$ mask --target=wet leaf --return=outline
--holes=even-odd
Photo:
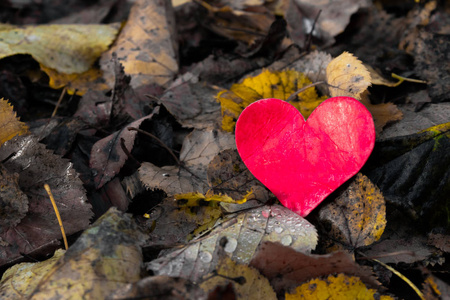
[[[141,277],[140,267],[142,263],[142,255],[140,246],[143,236],[130,216],[119,212],[116,208],[112,208],[96,221],[89,229],[85,230],[80,237],[55,264],[50,271],[45,274],[31,294],[31,299],[39,299],[60,298],[68,294],[75,298],[103,299],[112,292],[130,283],[137,282]]]
[[[266,70],[257,76],[244,79],[242,83],[235,84],[228,90],[220,92],[216,97],[221,104],[222,118],[222,129],[230,132],[234,131],[236,121],[245,107],[258,100],[266,98],[274,98],[284,100],[303,87],[312,83],[304,74],[292,70],[288,70],[281,72],[273,72]],[[320,97],[319,98],[313,86],[298,94],[297,98],[291,102],[302,114],[306,119],[311,113],[326,97]]]
[[[316,277],[325,276],[335,273],[343,273],[347,275],[356,276],[360,278],[367,285],[372,288],[378,288],[380,284],[373,276],[370,268],[356,264],[350,255],[344,252],[335,252],[325,255],[309,255],[295,251],[289,247],[274,243],[266,242],[261,245],[252,260],[250,266],[254,267],[267,277],[277,293],[286,291],[297,286],[301,283]]]
[[[16,115],[16,112],[13,111],[13,107],[8,102],[8,101],[2,98],[0,101],[0,126],[2,129],[0,133],[0,147],[5,142],[11,139],[17,135],[22,135],[28,132],[28,127],[22,121],[21,123],[19,119]]]
[[[205,292],[210,293],[218,286],[225,286],[223,285],[231,284],[236,293],[237,299],[277,299],[276,295],[269,283],[267,279],[256,270],[246,265],[237,264],[227,256],[224,256],[214,273],[212,273],[210,278],[202,282],[200,286]]]
[[[297,287],[294,293],[286,293],[286,300],[307,299],[311,299],[315,298],[322,299],[365,299],[369,300],[380,299],[384,300],[395,299],[389,296],[380,296],[375,289],[368,289],[358,277],[351,276],[347,276],[343,274],[339,274],[335,276],[331,275],[326,279],[313,279]]]
[[[111,49],[103,54],[100,63],[102,69],[105,73],[108,82],[112,87],[114,71],[114,65],[109,63],[113,53],[116,53],[118,59],[124,67],[126,73],[131,76],[131,86],[134,88],[153,83],[163,86],[169,86],[178,70],[177,56],[178,46],[175,39],[175,23],[171,1],[139,0],[134,3],[129,15],[128,20]]]
[[[380,239],[384,231],[386,224],[386,213],[385,200],[379,189],[365,176],[359,173],[346,190],[333,201],[322,208],[319,213],[319,218],[327,227],[331,239],[337,241],[346,245],[350,245],[355,248],[367,246]]]
[[[174,249],[167,251],[157,259],[148,263],[147,268],[160,275],[178,276],[196,281],[214,270],[218,264],[221,254],[224,253],[237,263],[248,264],[254,255],[259,245],[265,241],[279,242],[287,246],[294,251],[309,253],[317,245],[317,235],[314,227],[306,220],[289,210],[278,205],[255,208],[246,212],[242,212],[237,215],[231,216],[213,229],[208,236],[193,241],[183,248],[179,249]]]
[[[158,113],[160,109],[155,109],[151,114],[131,123],[120,130],[104,138],[95,143],[91,151],[90,164],[94,177],[94,179],[97,189],[102,187],[106,183],[116,176],[120,171],[128,157],[122,148],[122,142],[130,153],[131,152],[137,132],[128,130],[128,127],[140,128],[139,127],[143,121],[151,119],[153,115]]]
[[[76,171],[72,168],[72,164],[67,160],[55,155],[42,144],[38,143],[36,138],[32,136],[20,136],[6,142],[0,150],[0,158],[3,162],[3,167],[11,174],[18,174],[18,183],[20,188],[28,197],[28,212],[20,221],[18,225],[10,227],[3,227],[0,236],[2,243],[0,250],[0,265],[12,260],[22,258],[22,253],[28,254],[50,243],[55,239],[61,239],[61,232],[51,203],[43,186],[46,182],[51,187],[67,236],[86,228],[92,215],[91,206],[87,201],[85,191]]]
[[[88,70],[112,42],[118,31],[119,23],[106,25],[87,25],[83,24],[63,25],[33,25],[21,27],[3,24],[0,27],[0,58],[18,54],[29,54],[40,63],[59,72],[68,74],[77,73],[82,73]]]
[[[341,96],[348,96],[356,99],[361,100],[361,95],[371,84],[371,79],[369,71],[365,67],[362,62],[350,53],[345,52],[332,60],[328,65],[326,71],[330,94],[332,97]]]

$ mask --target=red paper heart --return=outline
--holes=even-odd
[[[253,175],[274,193],[284,206],[302,216],[306,216],[331,193],[360,170],[368,158],[373,149],[375,141],[375,134],[374,123],[370,112],[356,99],[348,97],[334,97],[325,101],[314,110],[307,121],[295,107],[284,101],[276,99],[266,99],[255,102],[248,106],[241,114],[237,122],[235,131],[237,148],[240,155],[246,165]]]

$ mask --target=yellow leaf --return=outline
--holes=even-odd
[[[98,69],[92,68],[82,73],[66,74],[58,72],[41,64],[41,70],[45,72],[49,77],[49,86],[54,89],[59,89],[67,86],[67,93],[71,95],[75,93],[81,96],[89,90],[101,91],[110,90],[109,86],[104,82],[103,76],[103,72]]]
[[[291,95],[303,87],[312,83],[303,73],[292,70],[288,70],[281,72],[272,72],[268,70],[264,70],[260,75],[244,79],[242,83],[234,84],[230,90],[221,91],[216,97],[221,104],[221,109],[223,118],[222,123],[222,129],[231,133],[234,129],[236,121],[245,107],[258,100],[268,98],[275,98],[283,100],[287,100]],[[300,93],[291,103],[294,106],[300,111],[306,119],[316,107],[328,97],[318,97],[315,88],[311,87]]]
[[[368,300],[381,299],[386,300],[394,298],[388,296],[382,296],[378,295],[376,290],[367,288],[364,284],[358,277],[348,276],[339,273],[337,276],[330,275],[328,278],[323,280],[318,278],[309,281],[296,288],[293,294],[286,293],[285,298],[287,300],[307,299],[326,300],[324,299],[333,300],[344,300],[349,299]]]
[[[246,265],[238,264],[236,263],[227,256],[223,256],[216,270],[217,270],[216,274],[205,277],[209,279],[202,282],[200,286],[205,292],[210,293],[218,286],[223,286],[231,283],[236,293],[237,299],[277,299],[276,295],[267,278],[263,276],[255,269]]]
[[[329,86],[330,95],[333,97],[340,96],[345,96],[352,97],[359,100],[361,99],[361,95],[371,84],[371,77],[369,72],[362,63],[361,61],[351,54],[347,52],[343,52],[342,54],[331,61],[328,65],[326,71],[327,82]]]
[[[12,138],[17,135],[22,135],[28,132],[28,127],[16,117],[16,113],[13,110],[13,108],[8,101],[2,98],[0,101],[0,129],[1,127],[0,136],[0,147],[4,143]]]
[[[334,202],[327,205],[320,210],[319,218],[331,224],[330,235],[336,240],[346,245],[350,245],[356,247],[368,246],[379,239],[384,231],[386,224],[386,212],[385,201],[379,189],[365,176],[359,173],[350,185]]]
[[[111,49],[102,56],[100,64],[111,87],[114,82],[114,71],[111,64],[108,64],[112,57],[112,53],[116,53],[118,59],[124,67],[125,73],[131,76],[131,80],[130,84],[134,88],[144,85],[155,83],[167,87],[178,72],[177,51],[179,50],[175,41],[174,15],[171,1],[137,0],[134,4],[130,12],[128,21],[122,30],[117,40]]]
[[[196,192],[181,194],[177,194],[173,197],[177,200],[179,200],[183,199],[187,200],[188,205],[193,206],[198,205],[198,202],[202,200],[205,201],[214,201],[228,203],[242,204],[246,202],[248,198],[253,192],[251,191],[246,194],[243,199],[238,200],[234,200],[230,197],[227,195],[218,194],[214,194],[210,189],[206,194],[206,195],[201,194],[203,193]]]
[[[59,72],[68,74],[77,73],[81,73],[87,71],[113,41],[118,31],[119,24],[97,25],[69,24],[71,25],[41,25],[20,27],[12,26],[0,26],[0,58],[18,54],[29,54],[40,63]]]

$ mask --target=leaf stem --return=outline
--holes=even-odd
[[[57,206],[50,188],[48,184],[44,184],[44,187],[50,199],[57,218],[58,220],[63,238],[66,251],[68,248],[68,244],[65,232],[60,215]]]

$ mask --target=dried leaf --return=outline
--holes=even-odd
[[[339,274],[335,276],[331,275],[326,279],[313,279],[297,287],[294,293],[286,293],[286,300],[307,299],[319,298],[322,299],[362,299],[371,300],[380,299],[384,300],[395,299],[390,296],[380,296],[375,289],[368,289],[358,277],[351,276],[347,276],[343,274]]]
[[[230,217],[219,225],[205,238],[194,240],[184,248],[167,251],[157,259],[148,263],[147,268],[160,275],[178,276],[196,281],[205,275],[213,271],[219,263],[220,253],[225,253],[236,263],[248,264],[254,255],[259,244],[265,241],[272,241],[282,243],[294,251],[309,253],[317,245],[317,235],[314,227],[306,220],[289,210],[279,205],[259,207]]]
[[[0,150],[0,159],[3,163],[4,168],[11,174],[18,174],[20,189],[28,195],[28,211],[17,226],[4,228],[0,234],[2,245],[0,249],[0,265],[12,260],[24,257],[21,253],[27,254],[50,243],[55,239],[61,239],[61,232],[51,203],[43,186],[46,182],[51,188],[67,235],[69,235],[86,228],[92,215],[91,206],[87,201],[84,188],[75,171],[70,163],[46,149],[44,145],[37,142],[37,138],[30,136],[20,136],[7,141]]]
[[[328,65],[326,71],[327,82],[329,86],[330,96],[334,97],[339,96],[347,96],[355,98],[359,100],[361,99],[361,95],[371,84],[371,79],[369,71],[365,67],[362,62],[350,53],[344,51],[343,53],[331,61]]]
[[[118,32],[119,24],[100,25],[71,24],[67,25],[34,25],[22,27],[7,25],[0,26],[0,58],[18,54],[29,54],[40,63],[59,72],[68,74],[77,73],[82,73],[88,70],[104,51],[106,51]]]
[[[18,181],[20,176],[16,173],[11,174],[9,171],[0,164],[0,233],[5,233],[9,228],[13,228],[18,225],[25,216],[28,211],[28,206],[29,202],[26,194],[21,191]]]
[[[321,209],[319,213],[319,217],[321,221],[328,225],[330,237],[345,245],[350,245],[355,248],[367,246],[380,239],[384,231],[386,224],[386,210],[384,198],[379,189],[365,176],[358,172],[355,179],[345,191],[333,202],[328,204]]]
[[[254,267],[267,277],[277,293],[282,292],[296,287],[300,283],[304,282],[312,278],[329,275],[335,273],[343,273],[349,275],[359,277],[367,285],[372,288],[378,288],[379,284],[372,274],[370,268],[356,264],[350,255],[344,252],[336,252],[326,255],[309,255],[297,252],[290,248],[276,243],[265,242],[261,245],[251,262],[250,266]]]
[[[0,147],[5,142],[11,139],[17,135],[22,135],[28,132],[28,127],[16,117],[16,112],[13,111],[13,107],[8,102],[2,98],[0,100],[0,126],[2,129],[0,132]]]
[[[60,298],[66,295],[80,299],[103,299],[112,292],[119,288],[123,287],[127,284],[137,282],[141,277],[140,267],[142,263],[142,255],[140,245],[143,239],[143,235],[139,230],[131,216],[122,213],[112,207],[108,212],[96,221],[89,229],[85,230],[78,240],[68,249],[62,258],[58,260],[51,270],[43,277],[29,298],[36,299]]]
[[[153,115],[158,113],[160,109],[155,109],[152,114],[135,121],[116,132],[100,140],[94,144],[91,151],[90,164],[94,177],[95,184],[97,189],[101,188],[106,183],[116,176],[120,171],[128,157],[122,148],[122,142],[130,153],[131,152],[137,132],[128,130],[128,127],[140,128],[139,127],[143,121],[151,119]]]
[[[58,249],[51,258],[41,262],[35,263],[25,263],[17,264],[7,270],[3,275],[0,285],[0,296],[4,299],[21,299],[28,298],[38,285],[44,276],[52,270],[59,259],[65,254],[65,250]]]
[[[199,81],[199,78],[191,73],[186,73],[176,79],[173,83],[159,99],[162,103],[183,127],[190,127],[198,129],[213,129],[217,127],[216,125],[220,119],[220,104],[214,98],[217,92],[214,87],[203,81]]]
[[[299,72],[291,70],[287,70],[282,72],[272,72],[266,70],[257,76],[244,79],[242,83],[234,84],[229,91],[227,90],[220,92],[217,96],[218,101],[220,101],[223,120],[222,121],[222,129],[230,132],[234,131],[236,121],[245,107],[258,100],[266,98],[275,98],[283,100],[287,100],[289,96],[305,86],[311,84],[311,81],[303,74]],[[326,97],[320,97],[319,98],[313,86],[298,94],[297,99],[291,102],[302,114],[306,119],[311,113]]]
[[[203,131],[195,130],[185,138],[180,154],[180,159],[183,163],[183,167],[167,166],[160,168],[148,163],[143,163],[137,175],[147,189],[160,189],[164,191],[169,195],[184,193],[195,192],[205,193],[208,189],[207,178],[207,167],[211,160],[221,151],[225,149],[236,148],[233,135],[213,130],[209,130]]]
[[[132,76],[131,85],[134,88],[153,83],[163,86],[168,86],[171,82],[174,75],[178,73],[177,53],[178,49],[175,38],[174,17],[171,1],[143,0],[138,0],[134,4],[130,12],[128,20],[111,49],[103,54],[100,63],[102,69],[108,82],[111,87],[114,80],[114,68],[113,64],[109,64],[113,53],[116,53],[118,58],[124,67],[126,73]]]
[[[276,295],[269,283],[267,279],[263,276],[255,269],[245,265],[237,264],[227,256],[224,256],[217,267],[217,268],[210,278],[202,282],[200,286],[205,292],[210,293],[218,286],[223,286],[229,284],[231,284],[236,293],[237,299],[253,299],[257,300],[262,299],[277,299]],[[232,279],[238,279],[236,280],[230,280]]]
[[[403,115],[402,111],[398,109],[396,105],[392,103],[383,103],[374,105],[370,103],[371,102],[367,99],[362,98],[361,101],[371,113],[374,119],[375,128],[378,135],[380,134],[384,127],[388,124],[402,119]]]
[[[221,151],[210,163],[207,170],[208,182],[215,193],[221,193],[229,195],[232,199],[241,199],[248,196],[248,200],[246,204],[241,204],[237,205],[233,204],[222,204],[223,207],[229,212],[245,209],[267,202],[270,198],[268,189],[257,180],[247,168],[240,157],[236,149],[226,149],[228,150]],[[247,194],[251,191],[250,195]]]

